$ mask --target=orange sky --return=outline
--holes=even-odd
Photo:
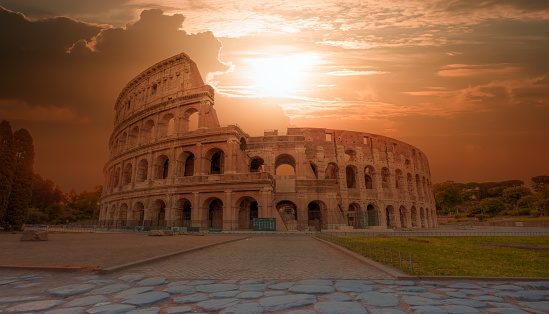
[[[78,192],[104,182],[102,168],[108,158],[107,143],[113,127],[114,103],[119,92],[130,79],[152,64],[184,51],[197,63],[204,78],[216,88],[216,108],[222,124],[238,124],[252,135],[261,135],[264,129],[284,130],[289,126],[334,128],[368,132],[389,136],[415,145],[429,157],[433,183],[450,179],[460,182],[518,179],[529,181],[530,177],[549,173],[549,2],[530,0],[401,0],[319,1],[315,0],[261,1],[95,0],[0,0],[0,118],[10,121],[13,129],[25,127],[33,134],[36,152],[35,170],[59,184],[65,192],[74,187]]]

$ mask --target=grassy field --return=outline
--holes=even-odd
[[[346,238],[379,246],[412,253],[414,265],[414,275],[439,276],[475,276],[498,277],[549,277],[549,251],[545,251],[480,245],[478,244],[525,244],[543,247],[549,247],[549,237],[541,236],[532,236],[528,237],[461,237],[413,238],[428,241],[428,243],[410,241],[405,237],[344,237]]]

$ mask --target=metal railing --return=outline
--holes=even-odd
[[[412,253],[379,246],[373,244],[332,236],[326,236],[322,235],[317,237],[331,242],[344,247],[363,256],[371,258],[378,262],[382,262],[386,264],[394,267],[398,256],[398,265],[403,272],[413,275],[414,271],[413,261],[413,257]],[[389,256],[390,262],[388,259]]]
[[[414,231],[375,232],[322,232],[322,234],[332,236],[362,236],[371,237],[380,236],[395,237],[476,237],[499,236],[508,236],[512,237],[521,236],[549,236],[549,231],[546,232],[542,231],[519,231],[515,232],[489,231],[467,231],[432,231],[428,232]]]

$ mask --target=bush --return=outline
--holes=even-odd
[[[525,216],[530,215],[530,209],[526,208],[522,208],[518,209],[518,214],[521,216]]]
[[[489,217],[486,215],[481,214],[477,214],[476,216],[475,214],[475,219],[476,217],[479,221],[483,221],[487,218]]]

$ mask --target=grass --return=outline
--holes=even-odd
[[[410,241],[405,237],[344,237],[357,241],[411,253],[413,253],[414,275],[437,276],[471,276],[494,277],[549,277],[549,268],[547,264],[549,260],[549,251],[538,251],[505,247],[481,246],[476,244],[508,243],[519,244],[528,244],[543,247],[549,247],[549,237],[543,236],[530,236],[528,237],[442,237],[414,238],[429,241],[429,243]]]

